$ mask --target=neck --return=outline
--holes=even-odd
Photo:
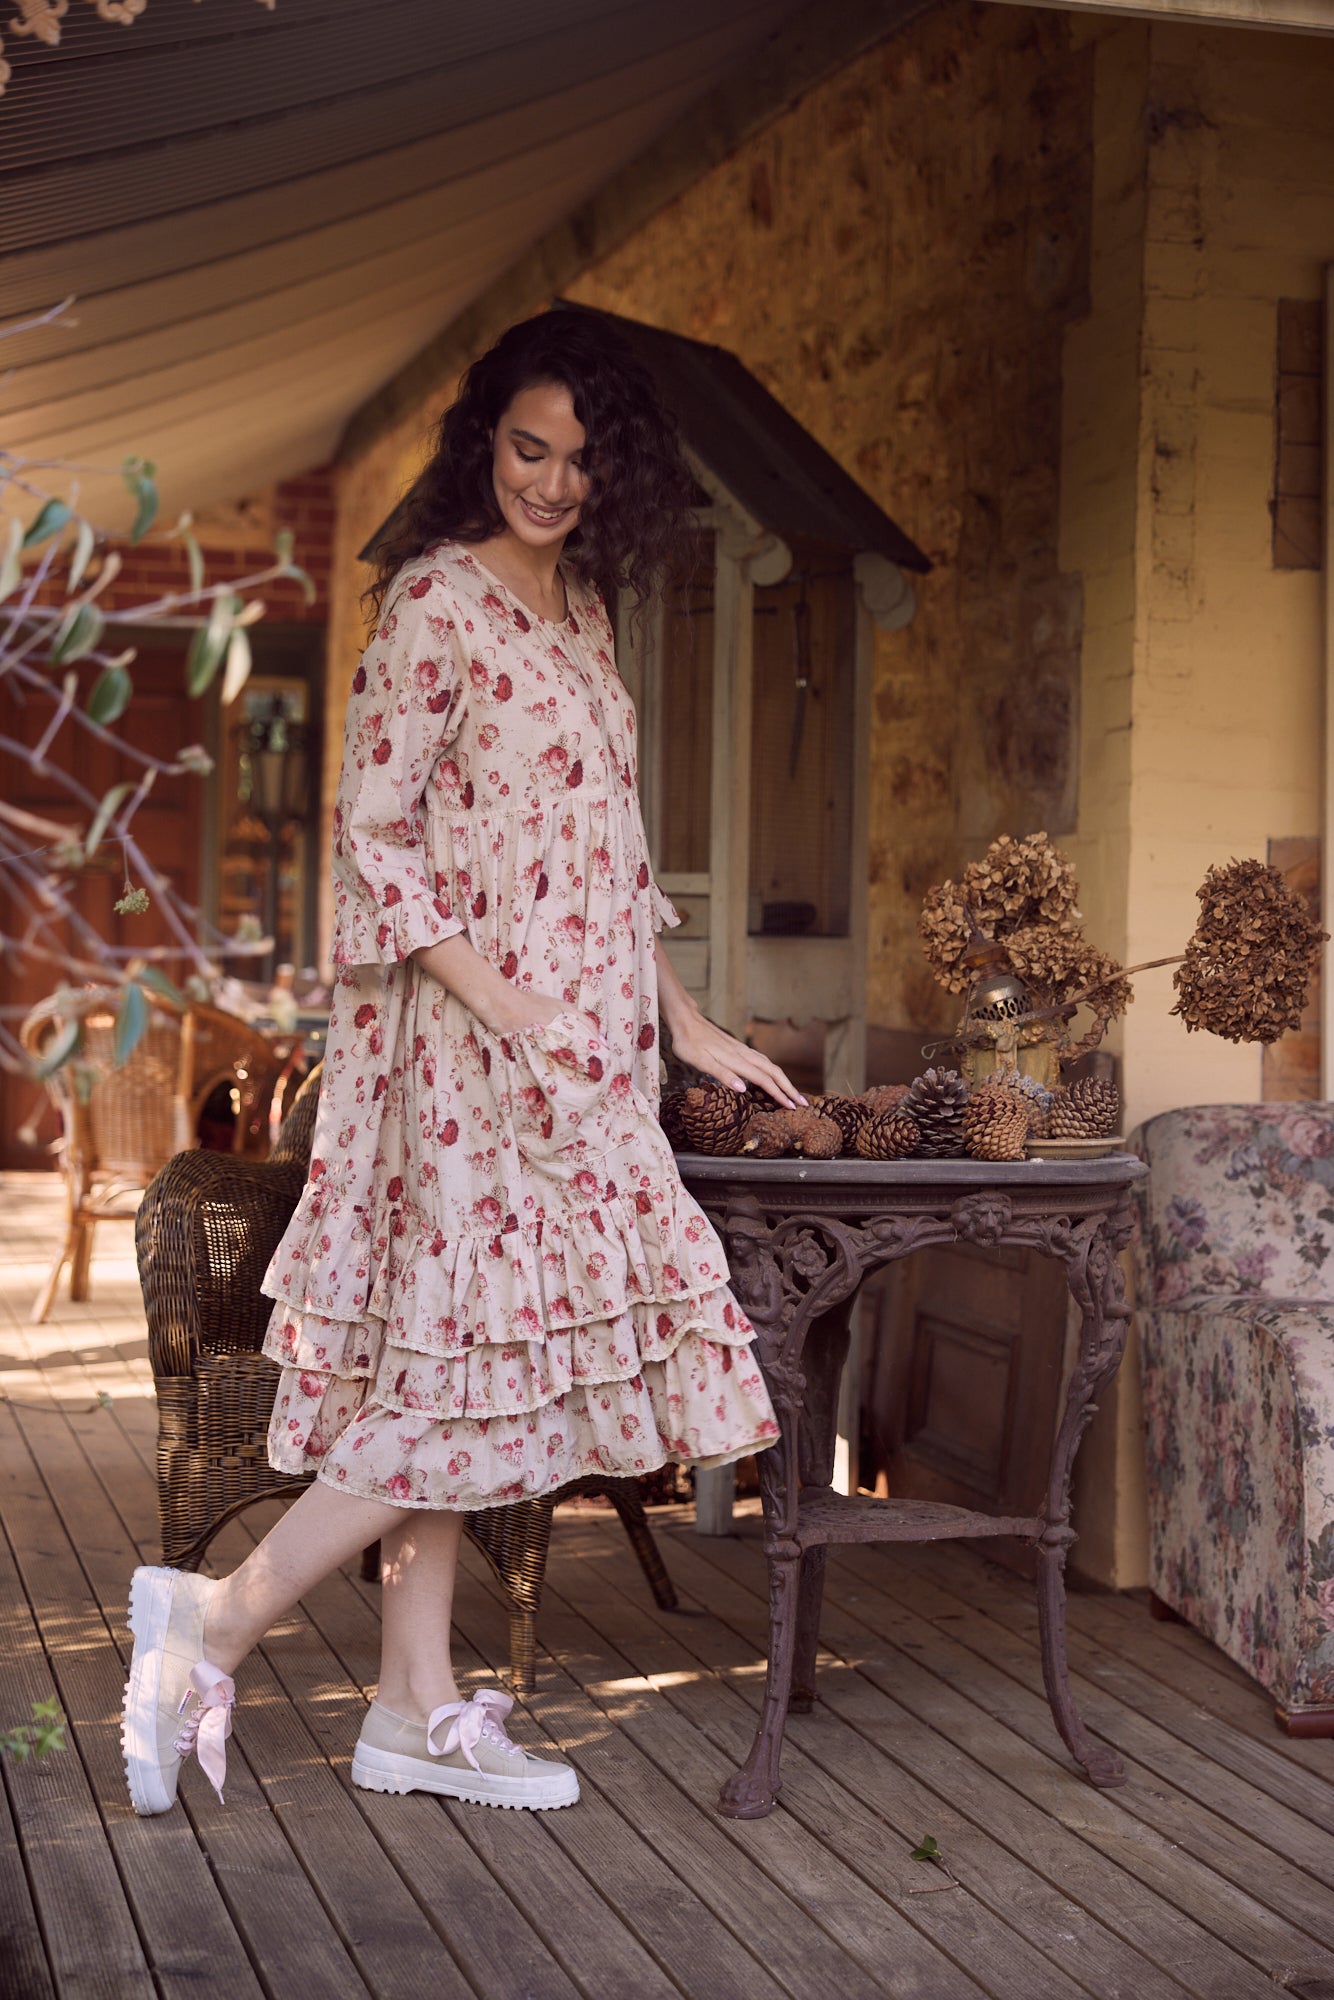
[[[502,566],[534,587],[543,596],[558,595],[557,572],[559,559],[564,547],[564,539],[548,547],[534,549],[523,543],[506,527],[497,537],[482,545],[487,560],[494,563],[497,558]]]

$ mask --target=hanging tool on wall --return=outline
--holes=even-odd
[[[792,607],[793,629],[794,701],[789,757],[789,777],[795,777],[798,765],[803,735],[805,712],[811,678],[810,611],[807,595],[807,579],[804,572],[800,579],[801,592],[799,600]]]

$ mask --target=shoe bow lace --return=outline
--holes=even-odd
[[[192,1669],[191,1678],[177,1713],[190,1712],[174,1742],[175,1751],[183,1758],[196,1753],[200,1766],[223,1802],[222,1788],[226,1772],[226,1741],[231,1733],[231,1713],[235,1699],[234,1680],[203,1660]]]
[[[442,1705],[431,1712],[427,1732],[428,1749],[435,1755],[447,1755],[460,1749],[467,1763],[475,1769],[481,1769],[476,1754],[476,1744],[484,1737],[511,1755],[523,1755],[521,1748],[510,1739],[504,1728],[504,1719],[513,1708],[513,1698],[498,1689],[481,1689],[470,1701]],[[448,1723],[442,1742],[437,1740],[438,1733]]]

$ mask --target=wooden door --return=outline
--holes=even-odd
[[[127,726],[135,745],[157,756],[170,759],[183,746],[205,740],[204,702],[189,700],[183,688],[184,640],[171,635],[169,643],[143,643],[131,670],[136,688]],[[187,903],[198,903],[206,789],[202,778],[187,775],[159,780],[135,816],[135,834],[145,853]],[[100,936],[117,946],[146,950],[170,941],[156,909],[137,916],[118,916],[112,908],[124,885],[120,850],[105,842],[79,880],[78,911]],[[54,1164],[48,1147],[58,1134],[58,1120],[40,1088],[0,1067],[0,1167],[29,1169]],[[48,754],[48,763],[73,772],[95,796],[140,772],[113,747],[65,724]],[[7,756],[5,776],[11,803],[62,824],[87,826],[87,817],[74,806],[54,775],[28,769]],[[7,953],[0,968],[0,995],[13,1021],[62,982],[59,967],[43,968]],[[51,709],[33,700],[19,701],[8,683],[0,684],[0,735],[34,745],[49,719]],[[14,911],[0,906],[0,930],[12,934],[18,920]]]
[[[1068,1296],[1063,1266],[1026,1249],[958,1245],[922,1251],[868,1279],[862,1293],[861,1482],[891,1496],[938,1500],[993,1514],[1031,1514],[1040,1508],[1057,1418],[1064,1360]],[[1031,1571],[1033,1551],[1008,1541],[987,1545],[998,1558]]]

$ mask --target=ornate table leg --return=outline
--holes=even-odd
[[[746,1763],[722,1785],[718,1810],[725,1816],[741,1818],[763,1817],[772,1812],[779,1789],[779,1766],[790,1691],[802,1560],[795,1538],[783,1528],[790,1499],[794,1507],[797,1488],[796,1412],[779,1410],[784,1432],[777,1443],[757,1457],[767,1527],[765,1545],[769,1585],[769,1653],[761,1721]]]
[[[816,1321],[807,1337],[803,1358],[807,1387],[798,1436],[799,1479],[802,1489],[830,1488],[835,1456],[840,1382],[850,1343],[850,1318],[852,1303],[851,1297]],[[825,1544],[805,1547],[801,1557],[789,1712],[808,1713],[814,1705],[816,1661],[827,1555]]]
[[[1097,1408],[1097,1397],[1115,1374],[1125,1349],[1129,1314],[1117,1252],[1129,1241],[1131,1227],[1128,1203],[1101,1221],[1089,1221],[1072,1232],[1067,1244],[1051,1246],[1064,1260],[1070,1290],[1081,1312],[1078,1359],[1071,1378],[1050,1469],[1043,1531],[1038,1543],[1038,1602],[1043,1674],[1049,1704],[1062,1739],[1095,1787],[1112,1788],[1125,1782],[1124,1766],[1114,1750],[1092,1739],[1075,1704],[1069,1683],[1065,1618],[1065,1568],[1068,1549],[1077,1538],[1070,1526],[1070,1489],[1073,1464],[1082,1436]]]

